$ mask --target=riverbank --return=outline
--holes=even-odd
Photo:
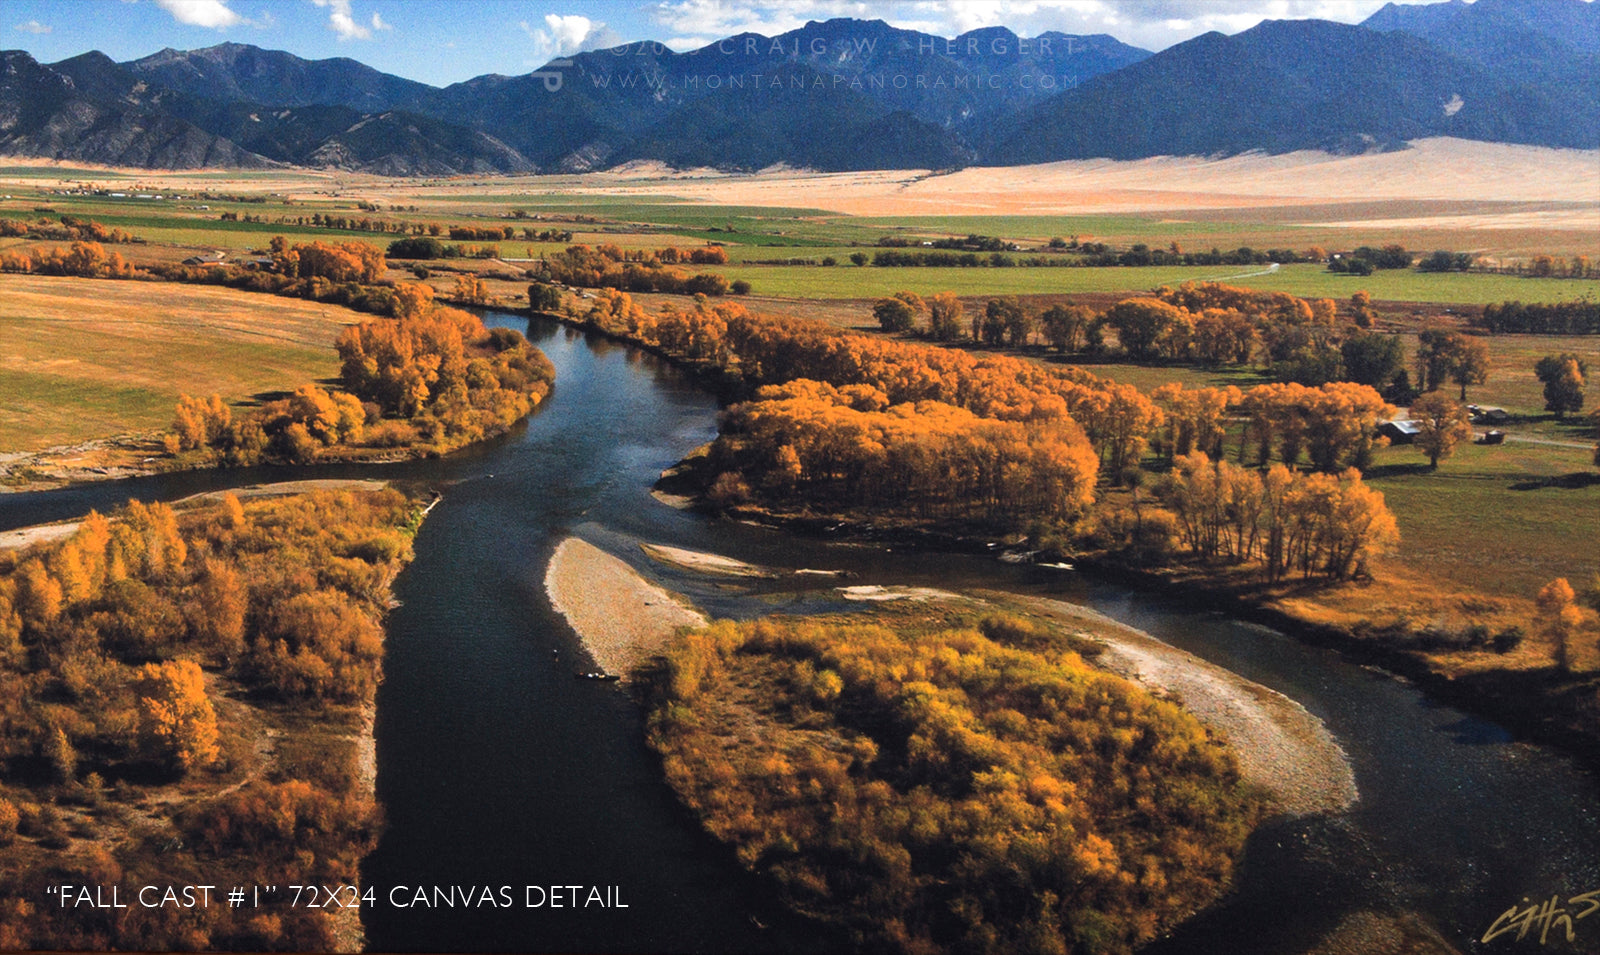
[[[1226,742],[1238,759],[1245,780],[1269,794],[1274,810],[1291,816],[1343,811],[1357,800],[1355,780],[1346,755],[1320,720],[1281,694],[1087,608],[1063,602],[990,591],[964,594],[930,588],[846,586],[833,589],[844,601],[880,603],[895,601],[950,604],[991,604],[1085,636],[1105,647],[1094,664],[1176,701]],[[647,581],[624,562],[577,538],[567,538],[557,547],[545,579],[553,606],[564,615],[605,672],[624,675],[665,650],[677,628],[705,626],[705,618],[686,609],[678,596]],[[714,554],[642,543],[644,552],[673,566],[712,577],[776,577],[779,573]]]
[[[376,491],[390,486],[388,481],[364,479],[316,479],[243,486],[226,490],[206,492],[177,500],[172,504],[186,504],[220,501],[230,494],[241,499],[268,497],[279,497],[316,491]],[[0,551],[19,550],[38,544],[54,542],[68,538],[78,530],[82,522],[75,520],[16,528],[0,532]]]
[[[1600,769],[1600,670],[1581,667],[1593,658],[1579,652],[1580,671],[1567,674],[1554,668],[1549,640],[1540,633],[1533,601],[1445,590],[1410,568],[1383,568],[1378,579],[1332,583],[1292,579],[1268,584],[1251,565],[1220,566],[1177,561],[1141,564],[1134,558],[1098,549],[1064,555],[1077,572],[1279,630],[1307,643],[1336,650],[1354,662],[1377,666],[1412,682],[1435,699],[1497,723],[1524,741],[1550,746],[1581,759],[1591,770]],[[1034,552],[1022,534],[1003,537],[975,526],[949,527],[879,515],[780,510],[741,504],[720,510],[725,517],[827,540],[864,540],[906,549],[1012,556],[1026,562],[1055,551]],[[699,448],[664,473],[657,489],[690,499],[693,507],[706,508],[705,490],[712,478],[705,448]],[[1503,653],[1489,645],[1492,634],[1515,632],[1517,641]],[[1469,643],[1473,631],[1483,635],[1478,644]]]
[[[1321,721],[1286,696],[1085,607],[1048,599],[984,592],[982,596],[1083,633],[1106,648],[1094,661],[1101,667],[1173,699],[1226,741],[1239,761],[1244,779],[1271,794],[1275,810],[1290,815],[1340,812],[1350,807],[1358,797],[1354,776],[1346,754]]]
[[[262,464],[377,464],[437,457],[508,433],[549,395],[555,376],[546,356],[513,329],[489,330],[476,315],[434,303],[411,285],[362,285],[356,298],[327,304],[215,287],[206,276],[175,286],[112,279],[7,275],[1,284],[19,299],[4,316],[44,337],[0,336],[21,370],[0,399],[16,406],[16,420],[0,424],[0,492],[49,490],[76,483],[143,477],[167,472]],[[81,316],[107,294],[114,300],[116,322],[85,323]],[[407,378],[425,381],[402,403],[382,382]],[[446,360],[471,363],[475,373],[435,374]],[[421,295],[421,305],[402,308],[408,294]],[[361,368],[362,375],[345,376],[344,368]]]
[[[0,452],[0,494],[48,491],[79,484],[153,476],[158,474],[226,468],[213,456],[189,452],[171,456],[162,447],[160,434],[138,434],[101,438],[79,444],[55,447],[35,452]],[[374,448],[337,446],[328,448],[308,465],[394,464],[440,456],[428,448]],[[499,433],[485,436],[484,440],[500,437]]]
[[[564,616],[602,672],[626,680],[638,666],[661,653],[680,627],[705,627],[707,619],[668,591],[649,582],[623,561],[576,537],[567,537],[556,547],[545,575],[545,587],[552,606]]]

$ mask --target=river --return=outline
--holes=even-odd
[[[810,594],[727,586],[649,563],[632,544],[641,540],[715,552],[763,565],[847,569],[856,583],[987,587],[1081,602],[1288,695],[1324,721],[1350,756],[1361,798],[1348,812],[1271,823],[1252,837],[1232,895],[1148,950],[1163,953],[1279,953],[1300,951],[1353,912],[1413,912],[1462,951],[1600,951],[1600,913],[1576,924],[1577,942],[1500,939],[1476,942],[1500,913],[1516,903],[1600,890],[1600,784],[1567,758],[1511,740],[1500,727],[1427,700],[1405,682],[1257,626],[1060,571],[1005,565],[991,559],[817,541],[670,509],[648,495],[657,473],[715,434],[716,403],[682,374],[648,356],[556,325],[491,311],[486,322],[526,329],[558,369],[554,394],[512,435],[447,459],[396,465],[192,472],[0,497],[0,530],[108,509],[129,498],[170,500],[205,490],[290,478],[378,476],[421,483],[445,494],[417,537],[415,562],[396,582],[377,723],[378,790],[389,824],[363,875],[384,902],[363,914],[372,948],[382,950],[791,952],[830,950],[837,942],[788,917],[677,806],[645,744],[640,713],[615,685],[572,679],[582,662],[573,634],[549,606],[541,584],[551,551],[571,532],[608,547],[720,616],[833,606],[824,577]],[[481,885],[616,886],[616,907],[512,909],[403,907],[387,904],[390,889]]]

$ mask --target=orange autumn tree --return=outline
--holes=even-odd
[[[138,673],[138,698],[141,741],[148,755],[183,773],[210,766],[219,756],[216,714],[205,691],[203,675],[198,665],[188,659],[144,665]]]
[[[1179,457],[1161,489],[1161,497],[1178,519],[1180,535],[1192,553],[1205,560],[1221,559],[1236,563],[1260,560],[1262,576],[1274,582],[1296,571],[1306,578],[1348,579],[1363,574],[1373,558],[1392,551],[1399,544],[1399,528],[1381,493],[1366,485],[1354,467],[1338,475],[1294,472],[1279,463],[1263,474],[1196,452]]]

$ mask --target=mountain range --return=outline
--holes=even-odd
[[[948,39],[872,21],[833,19],[771,37],[748,32],[682,54],[649,41],[577,54],[521,76],[488,75],[440,88],[383,73],[350,58],[307,61],[289,53],[230,43],[192,51],[167,50],[120,64],[95,51],[47,65],[18,50],[0,53],[0,154],[155,168],[309,166],[401,175],[589,171],[637,159],[742,170],[781,164],[825,170],[1003,165],[1078,158],[1322,149],[1345,152],[1397,148],[1413,138],[1440,136],[1572,148],[1600,148],[1600,4],[1573,0],[1453,0],[1431,5],[1389,4],[1357,27],[1318,20],[1268,21],[1234,36],[1211,32],[1154,54],[1103,35],[1048,33],[1025,39],[999,26]]]

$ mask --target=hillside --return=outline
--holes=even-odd
[[[1592,75],[1581,80],[1582,95],[1552,90],[1452,55],[1407,32],[1384,33],[1322,21],[1268,21],[1233,37],[1211,32],[1034,107],[999,131],[984,156],[997,165],[1097,157],[1132,159],[1165,154],[1188,155],[1232,154],[1252,150],[1280,153],[1303,149],[1355,152],[1397,148],[1411,139],[1439,136],[1573,148],[1600,146],[1600,118],[1588,105],[1600,91],[1600,80]]]

